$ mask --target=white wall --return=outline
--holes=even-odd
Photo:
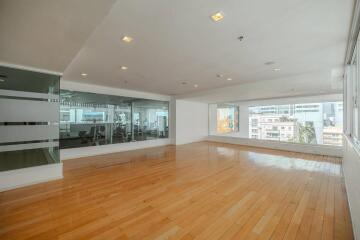
[[[138,98],[151,99],[153,100],[170,101],[172,96],[153,93],[145,92],[138,91],[125,89],[115,88],[103,86],[91,84],[86,84],[77,82],[67,81],[63,79],[62,78],[60,82],[61,86],[60,85],[61,89],[63,89],[75,91],[81,91],[86,92],[103,94],[119,96],[130,97]]]
[[[288,151],[306,153],[322,155],[326,155],[330,156],[341,157],[343,156],[343,149],[342,147],[322,145],[300,144],[275,141],[254,139],[245,138],[241,138],[236,136],[208,136],[205,140],[216,142],[226,143],[247,146],[265,148],[281,150]]]
[[[210,135],[216,135],[217,133],[217,104],[209,104],[208,111],[209,116],[208,119],[209,128],[208,133]]]
[[[356,70],[356,66],[352,65],[347,65],[344,81],[344,113],[343,117],[344,121],[344,154],[342,164],[346,188],[352,223],[354,235],[354,239],[360,240],[360,167],[360,154],[359,147],[354,145],[354,138],[357,132],[354,128],[355,122],[355,116],[358,117],[354,110],[355,108],[355,102],[359,97],[354,94],[355,84],[359,77],[353,74]],[[360,5],[358,0],[357,2],[357,9],[354,13],[354,19],[359,17],[359,11]],[[353,40],[355,45],[357,37],[349,37],[349,39]],[[347,59],[352,59],[352,58],[348,51]]]
[[[61,162],[56,164],[51,164],[33,167],[31,167],[2,172],[0,172],[0,192],[12,189],[26,186],[39,183],[63,178],[63,166]]]
[[[248,138],[249,136],[249,114],[248,105],[239,105],[239,128],[238,137],[244,138]]]
[[[204,103],[188,101],[184,100],[176,100],[176,145],[189,143],[204,140],[208,135],[208,104]]]
[[[134,150],[167,145],[171,144],[170,139],[156,139],[152,140],[133,142],[122,143],[116,144],[112,144],[97,146],[83,147],[79,148],[63,149],[60,152],[60,157],[62,161],[76,158],[92,156],[112,153],[119,152]]]
[[[170,143],[174,145],[176,144],[176,101],[175,97],[171,97],[169,108],[169,131]]]
[[[348,198],[353,228],[355,239],[360,239],[360,153],[354,148],[353,144],[348,137],[345,137],[344,146],[343,169],[346,187]]]
[[[326,102],[339,101],[343,101],[343,94],[339,93],[335,93],[337,94],[321,94],[302,96],[287,97],[275,98],[267,98],[254,100],[246,101],[240,101],[236,102],[237,104],[246,106],[263,105],[274,105],[287,104],[308,103]]]

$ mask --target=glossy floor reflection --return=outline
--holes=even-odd
[[[203,142],[179,146],[170,146],[71,160],[64,162],[64,179],[21,189],[0,193],[0,239],[302,239],[353,239],[345,189],[341,172],[341,159],[323,156],[260,149],[224,144]]]

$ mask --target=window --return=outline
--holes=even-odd
[[[60,148],[70,148],[88,146],[102,145],[135,141],[141,141],[160,138],[168,138],[168,102],[107,95],[73,91],[61,90],[60,119]]]
[[[358,49],[358,45],[355,50],[355,52],[352,63],[352,68],[353,88],[352,86],[353,91],[352,93],[353,99],[353,103],[352,122],[352,133],[353,137],[357,140],[359,140],[359,131],[358,127],[359,123],[358,118],[359,120],[359,105],[358,107],[359,101],[359,76]]]
[[[249,107],[249,129],[259,129],[258,138],[265,140],[273,140],[298,143],[315,144],[321,144],[341,146],[342,144],[342,126],[343,128],[342,102],[327,102],[323,103],[313,103],[278,105],[272,106],[272,112],[270,115],[265,106],[257,106]],[[253,138],[253,132],[249,130],[249,138]],[[254,119],[257,119],[257,126],[254,125]],[[289,111],[283,111],[283,109],[289,109]],[[295,109],[295,111],[291,111],[291,109]]]
[[[237,132],[239,129],[238,123],[239,113],[239,108],[236,106],[218,106],[217,109],[217,133],[226,133]]]
[[[253,127],[256,127],[258,124],[258,119],[251,119],[251,123]]]
[[[359,123],[360,125],[359,116],[360,112],[359,108],[360,92],[360,78],[359,53],[359,38],[355,47],[351,62],[350,63],[347,68],[344,88],[345,96],[346,121],[345,132],[350,138],[354,142],[355,146],[360,147],[360,132]],[[337,108],[338,111],[342,111],[344,106],[339,104]],[[337,136],[333,136],[333,140],[337,138]],[[330,138],[329,134],[326,135]]]

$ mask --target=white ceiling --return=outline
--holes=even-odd
[[[101,0],[0,0],[0,62],[4,62],[63,72],[64,80],[192,98],[198,100],[210,102],[260,98],[267,97],[339,92],[342,84],[332,74],[332,70],[342,69],[354,0],[225,0],[221,1],[193,0],[170,1],[166,0]],[[210,15],[220,10],[226,15],[223,21],[215,23],[210,20]],[[121,38],[125,35],[133,36],[134,41],[129,44],[122,43]],[[128,70],[124,71],[120,69],[121,64],[127,66]],[[241,43],[237,38],[241,35],[245,37]],[[275,61],[273,65],[264,65],[269,61]],[[216,74],[223,74],[224,78],[217,78]],[[80,76],[82,72],[88,73],[86,77]],[[226,77],[231,77],[233,81],[227,81]],[[276,72],[272,68],[282,68]],[[198,84],[199,88],[194,88],[194,84]],[[186,86],[180,83],[187,82]]]
[[[96,26],[107,14],[115,0],[19,0],[0,0],[0,62],[21,65],[59,72],[63,72],[81,48]]]
[[[306,94],[311,91],[334,92],[331,76],[332,69],[342,68],[343,64],[353,5],[353,0],[228,0],[221,1],[193,0],[172,1],[164,0],[144,1],[140,0],[122,0],[116,2],[107,16],[93,33],[65,72],[63,78],[67,80],[173,95],[197,93],[201,96],[205,90],[216,91],[220,88],[231,90],[230,86],[252,82],[276,80],[279,88],[285,83],[298,86],[300,92]],[[212,22],[209,16],[218,11],[224,12],[225,16],[223,21],[216,23]],[[125,35],[133,36],[134,41],[128,45],[120,40]],[[268,66],[263,63],[274,60],[274,65]],[[120,69],[121,64],[127,66],[128,70],[124,71]],[[216,74],[224,74],[224,79],[217,78]],[[79,76],[83,72],[89,74],[86,78]],[[236,38],[244,35],[242,43]],[[233,81],[226,81],[227,76],[232,77]],[[310,80],[298,76],[311,76]],[[276,73],[272,68],[282,68]],[[193,84],[198,84],[199,88],[194,88]],[[258,96],[264,93],[260,90]],[[234,89],[241,89],[240,85]],[[188,84],[182,85],[185,80]]]
[[[231,86],[184,94],[176,96],[177,98],[210,103],[233,102],[238,101],[268,100],[276,98],[297,97],[342,93],[342,79],[334,78],[330,73],[322,72],[318,72],[316,73],[301,74],[294,76],[290,76],[262,81],[245,83]]]

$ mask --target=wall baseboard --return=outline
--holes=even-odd
[[[7,171],[3,172],[0,172],[0,192],[22,187],[35,184],[63,178],[63,163],[55,163],[57,164],[52,164],[39,166],[20,169]]]
[[[77,158],[93,156],[106,154],[127,151],[141,149],[154,147],[161,146],[170,145],[171,143],[170,137],[165,139],[159,139],[142,141],[134,142],[121,143],[96,146],[84,147],[81,148],[63,149],[60,152],[60,157],[62,161],[65,160]]]
[[[341,147],[321,145],[300,144],[272,141],[261,140],[255,139],[244,138],[225,136],[221,136],[209,135],[206,140],[209,141],[226,143],[242,145],[247,146],[264,148],[296,152],[330,156],[341,157],[343,156],[343,148]]]
[[[175,144],[176,145],[183,145],[193,143],[204,141],[207,141],[207,137],[198,137],[200,138],[196,138],[189,140],[190,139],[180,141],[176,141]]]

